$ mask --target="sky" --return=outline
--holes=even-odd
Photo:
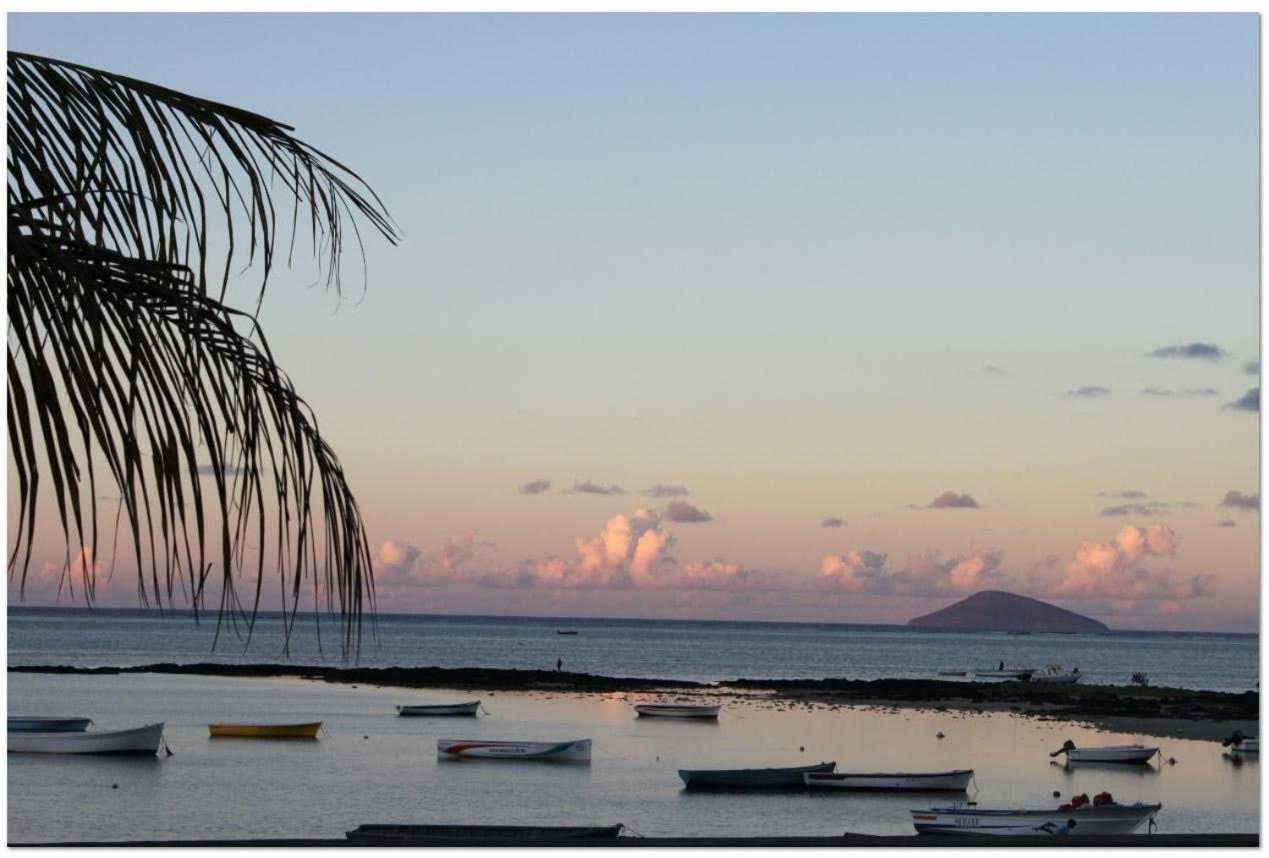
[[[260,316],[274,352],[316,414],[358,494],[376,556],[380,611],[901,623],[985,588],[1040,597],[1122,628],[1257,631],[1259,620],[1258,406],[1259,370],[1258,19],[1253,15],[234,15],[9,15],[9,47],[116,71],[272,116],[359,172],[382,197],[404,237],[399,247],[369,240],[366,278],[340,297],[322,290],[303,261],[271,282]],[[63,547],[57,528],[44,529],[27,602],[53,600]],[[102,601],[135,605],[135,586],[121,576]]]

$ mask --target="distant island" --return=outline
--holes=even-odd
[[[908,626],[973,630],[1066,633],[1104,633],[1110,630],[1105,624],[1074,612],[1034,599],[1002,591],[981,591],[933,613],[917,617],[909,621]]]

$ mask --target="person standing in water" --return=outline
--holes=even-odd
[[[556,670],[561,672],[562,668],[562,658],[557,658]]]

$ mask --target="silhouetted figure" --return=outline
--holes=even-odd
[[[1002,659],[1002,661],[1000,661],[998,670],[999,670],[1003,671],[1005,667],[1005,663]]]
[[[562,668],[562,658],[557,658],[556,670],[561,672]]]

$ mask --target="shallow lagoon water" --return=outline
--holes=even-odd
[[[406,822],[518,824],[625,824],[644,835],[763,835],[910,834],[909,809],[952,803],[957,797],[803,793],[746,795],[684,792],[676,769],[806,764],[835,759],[840,770],[940,770],[972,766],[978,786],[967,796],[985,806],[1053,806],[1055,789],[1064,796],[1108,790],[1121,802],[1162,802],[1160,832],[1257,832],[1260,766],[1254,761],[1235,766],[1217,743],[1119,734],[1009,714],[831,708],[758,698],[728,699],[718,724],[636,718],[630,704],[650,699],[648,695],[426,691],[347,686],[292,679],[240,679],[146,675],[88,676],[9,674],[9,712],[89,715],[105,730],[164,719],[172,758],[150,759],[8,756],[9,842],[160,838],[336,837],[364,822]],[[595,739],[592,764],[437,760],[437,738]],[[1079,745],[1156,743],[1177,765],[1124,768],[1059,766],[1047,757],[1069,737]],[[206,723],[227,720],[316,720],[326,722],[317,742],[209,739]],[[411,719],[395,717],[394,704],[469,699],[479,695],[490,714],[478,719]]]

